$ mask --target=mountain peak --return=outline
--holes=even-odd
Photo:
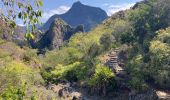
[[[79,6],[83,5],[80,1],[76,1],[73,5],[74,6]]]
[[[74,4],[83,4],[79,1],[75,1],[77,2],[74,2]]]
[[[44,26],[46,30],[48,30],[51,24],[55,19],[56,18],[60,18],[62,19],[67,23],[73,27],[77,27],[76,26],[81,24],[84,25],[85,31],[88,31],[94,27],[108,17],[106,12],[103,10],[97,7],[93,7],[88,5],[83,4],[79,1],[78,1],[74,3],[73,3],[72,7],[65,13],[60,15],[54,15],[46,22],[45,26]]]
[[[64,21],[60,18],[56,18],[56,20],[55,18],[53,23],[57,25],[66,25],[66,22]]]

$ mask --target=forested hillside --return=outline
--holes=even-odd
[[[170,24],[170,0],[145,0],[136,4],[130,9],[118,12],[114,14],[91,30],[90,32],[76,31],[59,19],[62,23],[56,22],[56,25],[46,33],[42,33],[43,39],[40,41],[45,43],[46,38],[51,41],[49,45],[57,46],[56,41],[62,37],[66,36],[71,33],[65,42],[56,49],[51,49],[47,46],[42,49],[37,47],[33,49],[30,43],[35,38],[24,40],[25,45],[20,46],[17,42],[2,38],[4,33],[3,33],[6,28],[2,27],[0,29],[0,36],[2,36],[0,40],[0,99],[5,100],[56,100],[131,100],[166,100],[170,99]],[[54,33],[56,37],[47,38]],[[39,53],[39,50],[45,50],[45,53]],[[36,39],[36,30],[34,33]]]

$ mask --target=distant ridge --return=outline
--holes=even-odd
[[[49,19],[45,24],[44,27],[45,30],[48,30],[51,24],[54,20],[54,19],[59,18],[63,19],[66,22],[73,27],[77,27],[76,26],[81,24],[84,25],[85,31],[89,31],[90,29],[94,27],[98,24],[100,23],[108,17],[106,12],[100,8],[96,7],[92,7],[87,5],[82,4],[80,1],[78,1],[74,3],[69,11],[63,14],[59,15],[54,15],[50,18]]]
[[[64,41],[66,41],[70,39],[72,35],[73,35],[78,32],[84,32],[83,26],[80,25],[75,28],[73,28],[61,19],[60,18],[56,18],[52,23],[49,30],[42,36],[41,37],[37,37],[40,39],[36,42],[34,41],[30,41],[30,44],[31,42],[33,48],[37,48],[41,50],[42,49],[47,48],[51,50],[58,49],[63,46]]]

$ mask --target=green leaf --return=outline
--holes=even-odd
[[[16,23],[15,22],[11,22],[10,25],[13,27],[11,28],[16,28]]]
[[[18,2],[18,7],[20,8],[25,6],[21,3],[19,2]]]
[[[38,1],[40,6],[43,6],[43,4],[42,0],[40,0]]]
[[[25,35],[26,39],[30,40],[35,38],[33,34],[32,33],[28,33]]]
[[[24,19],[28,18],[27,17],[27,13],[25,11],[24,13]]]
[[[20,18],[22,17],[22,13],[20,12],[18,15],[19,19]]]
[[[34,31],[36,27],[34,23],[32,26],[32,31]]]
[[[27,5],[27,11],[28,13],[34,9],[29,5]]]

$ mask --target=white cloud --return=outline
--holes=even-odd
[[[108,6],[109,4],[108,3],[104,3],[103,6]]]
[[[22,27],[27,25],[24,25],[23,20],[22,20],[18,18],[14,21],[16,22],[18,26],[22,26]]]
[[[20,23],[19,23],[17,25],[22,27],[26,26],[24,24]]]
[[[53,9],[43,13],[42,16],[42,22],[46,22],[50,17],[56,14],[62,14],[68,11],[70,8],[69,6],[61,6],[55,9]]]
[[[127,2],[126,4],[114,5],[109,5],[107,12],[108,15],[110,16],[115,13],[119,11],[128,9],[136,4],[134,3],[130,3],[128,4]]]

